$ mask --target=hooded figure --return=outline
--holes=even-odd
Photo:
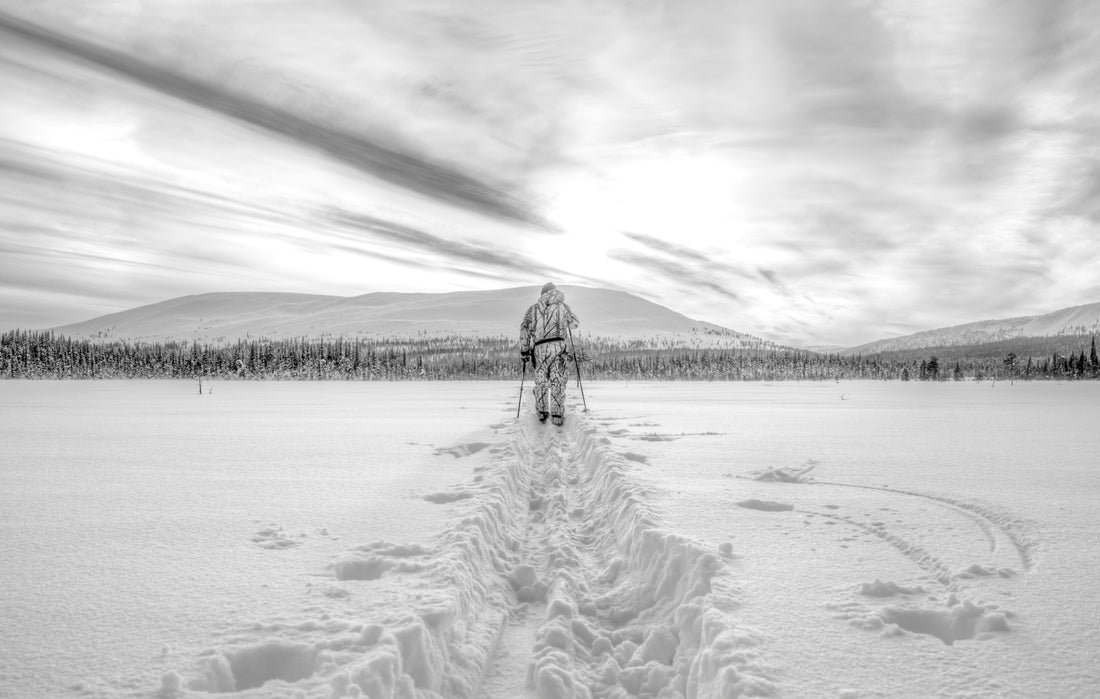
[[[549,416],[555,425],[563,425],[566,378],[567,342],[571,329],[578,326],[578,319],[564,301],[564,294],[551,282],[543,286],[538,302],[528,308],[521,324],[520,347],[525,361],[530,360],[535,373],[534,395],[539,419],[543,423]]]

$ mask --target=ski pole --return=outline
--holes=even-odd
[[[526,356],[524,356],[520,390],[517,406],[516,418],[518,419],[520,415],[524,385],[526,374],[526,368],[528,360]]]
[[[587,412],[588,410],[583,388],[583,384],[581,378],[581,374],[574,344],[571,328],[567,324],[567,329],[569,337],[571,351],[573,355],[574,362],[577,375],[578,386],[580,390],[584,407],[584,412]]]

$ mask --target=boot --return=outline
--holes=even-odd
[[[564,419],[562,415],[552,415],[551,420],[552,424],[556,426],[562,426],[564,422]]]

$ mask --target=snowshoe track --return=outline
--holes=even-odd
[[[696,544],[663,530],[646,501],[644,489],[629,477],[629,460],[607,448],[600,432],[580,416],[571,416],[564,429],[542,427],[533,422],[519,423],[514,434],[514,451],[530,478],[528,491],[529,513],[520,562],[508,577],[516,598],[511,623],[503,632],[510,650],[519,639],[533,639],[521,685],[512,651],[500,650],[483,691],[486,697],[580,697],[617,696],[700,696],[712,692],[736,692],[744,696],[769,695],[775,690],[767,672],[756,664],[758,635],[735,630],[730,616],[721,610],[736,605],[716,599],[711,580],[725,573],[722,562]]]

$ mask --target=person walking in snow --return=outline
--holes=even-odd
[[[564,420],[566,375],[568,352],[567,340],[572,329],[578,327],[578,319],[564,300],[564,294],[551,283],[543,285],[538,301],[527,309],[521,324],[520,345],[524,362],[530,361],[535,374],[534,396],[539,420],[544,423],[549,416],[554,425],[561,426]]]

